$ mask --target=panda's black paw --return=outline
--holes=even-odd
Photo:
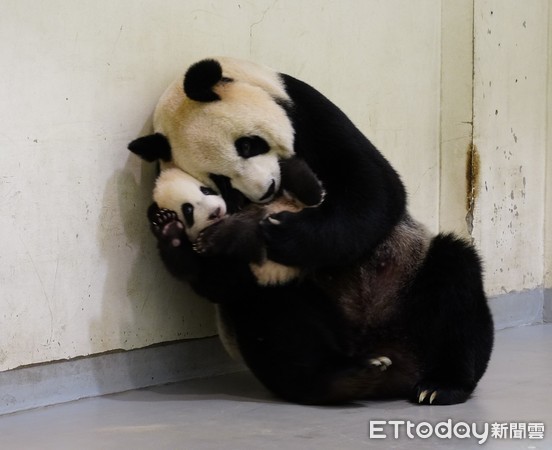
[[[272,214],[261,221],[260,226],[266,247],[267,257],[281,264],[292,266],[302,266],[303,262],[300,258],[302,252],[299,250],[303,247],[305,240],[305,231],[297,217],[302,213],[292,213],[284,211],[276,214]]]
[[[413,403],[421,405],[448,405],[462,403],[466,401],[471,396],[471,390],[467,390],[459,387],[449,387],[441,386],[431,383],[419,383],[415,388],[411,400]]]
[[[181,246],[183,234],[185,233],[184,226],[174,211],[166,209],[159,208],[154,203],[148,211],[148,217],[150,221],[151,230],[158,240],[170,243],[171,246],[176,247]]]
[[[226,217],[202,230],[193,245],[195,252],[204,256],[209,256],[226,257],[245,262],[254,262],[258,263],[264,255],[264,244],[256,222],[240,219],[239,215]]]

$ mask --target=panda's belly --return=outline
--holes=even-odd
[[[399,320],[404,302],[408,297],[408,291],[412,281],[425,259],[431,239],[425,228],[417,222],[406,216],[395,228],[391,234],[380,244],[368,258],[350,266],[334,269],[318,271],[314,276],[317,284],[338,303],[344,315],[354,327],[378,329]]]

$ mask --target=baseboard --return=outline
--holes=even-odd
[[[0,414],[4,414],[91,397],[191,379],[212,376],[244,370],[243,365],[230,360],[217,337],[209,338],[183,341],[123,352],[115,352],[70,360],[26,367],[0,373]],[[552,322],[552,289],[538,289],[529,291],[510,293],[490,298],[489,302],[497,330],[510,327],[540,323],[544,321]]]
[[[191,379],[212,376],[244,370],[243,366],[230,360],[217,337],[209,338],[183,341],[123,352],[115,352],[70,360],[20,368],[0,373],[0,414],[4,414],[91,397]]]
[[[549,288],[544,290],[544,307],[543,318],[544,322],[548,323],[552,323],[552,288]]]
[[[495,327],[498,330],[511,327],[542,323],[545,316],[545,296],[544,289],[538,289],[509,293],[490,298],[489,303],[493,316]]]

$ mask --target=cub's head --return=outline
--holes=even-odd
[[[211,188],[202,184],[195,178],[177,168],[162,170],[156,181],[152,197],[159,207],[175,211],[185,227],[187,234],[191,241],[194,241],[203,229],[217,222],[226,215],[226,205],[221,196]]]
[[[200,61],[189,68],[183,80],[179,79],[169,86],[159,101],[154,114],[154,134],[137,139],[129,144],[129,149],[148,161],[160,160],[169,162],[192,175],[206,185],[214,188],[224,180],[252,201],[263,203],[271,200],[280,187],[281,180],[279,160],[293,156],[294,129],[283,105],[289,105],[290,101],[279,74],[270,69],[247,62],[228,58],[218,58]]]

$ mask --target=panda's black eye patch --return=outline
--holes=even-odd
[[[205,186],[201,186],[200,189],[201,192],[205,195],[217,195],[217,192],[210,188]]]
[[[194,224],[194,207],[192,204],[188,203],[184,203],[181,207],[182,211],[187,227],[191,228]]]
[[[235,147],[237,152],[239,156],[245,159],[253,157],[259,155],[264,154],[269,152],[270,148],[269,144],[262,138],[258,136],[247,136],[239,138],[235,141]]]

